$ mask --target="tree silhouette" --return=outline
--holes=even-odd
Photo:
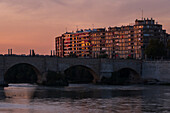
[[[157,58],[160,58],[164,56],[166,56],[166,50],[165,46],[162,42],[157,39],[151,39],[148,46],[147,46],[145,50],[145,54],[146,54],[148,58],[155,58],[153,59]]]

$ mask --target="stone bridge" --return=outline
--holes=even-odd
[[[63,73],[68,69],[75,66],[81,66],[89,70],[92,74],[95,80],[96,79],[98,82],[103,76],[108,77],[110,77],[111,76],[113,72],[122,70],[123,69],[128,69],[142,78],[147,78],[147,77],[151,78],[155,78],[154,75],[150,75],[153,74],[154,74],[155,70],[159,68],[159,70],[157,70],[157,74],[158,73],[156,78],[161,80],[161,72],[164,72],[164,80],[170,80],[170,77],[167,75],[170,75],[170,63],[166,61],[164,62],[157,62],[159,63],[151,62],[147,62],[139,60],[121,60],[105,59],[101,59],[73,58],[59,58],[55,57],[37,56],[33,57],[29,56],[0,56],[0,80],[2,84],[4,81],[4,77],[8,70],[13,67],[19,64],[27,64],[31,66],[36,72],[36,73],[41,76],[38,77],[41,77],[43,73],[47,72],[48,70],[52,71],[59,72]],[[166,66],[166,70],[162,67],[162,66]],[[145,75],[142,74],[144,73]]]
[[[33,67],[37,74],[41,75],[49,70],[52,71],[59,72],[63,73],[68,69],[75,66],[81,66],[89,70],[92,74],[96,80],[100,81],[101,77],[106,76],[104,77],[109,77],[114,72],[120,70],[124,68],[127,68],[132,70],[139,74],[141,77],[141,61],[137,60],[122,60],[104,59],[96,59],[78,58],[66,58],[48,57],[42,57],[16,56],[0,56],[0,79],[2,83],[4,80],[5,73],[11,68],[19,64],[27,64]]]

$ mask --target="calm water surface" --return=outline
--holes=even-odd
[[[153,113],[166,113],[170,112],[170,86],[105,86],[86,84],[82,84],[80,85],[76,84],[72,84],[68,87],[58,88],[48,87],[44,87],[35,85],[23,84],[9,84],[11,86],[0,89],[0,113]]]

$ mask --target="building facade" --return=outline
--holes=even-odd
[[[148,44],[151,39],[157,39],[161,41],[166,45],[167,43],[168,37],[169,35],[165,32],[167,31],[162,29],[162,25],[157,23],[156,21],[151,18],[151,19],[146,18],[148,19],[137,20],[137,18],[134,25],[130,25],[118,27],[109,27],[106,31],[106,28],[101,28],[84,30],[76,31],[78,32],[64,33],[62,36],[56,37],[56,53],[58,57],[66,57],[73,53],[77,55],[78,57],[95,58],[105,57],[114,59],[118,59],[122,58],[125,59],[130,58],[137,59],[141,59],[145,57],[144,51]]]
[[[56,56],[60,56],[60,57],[64,56],[64,48],[63,35],[62,36],[56,37],[55,40],[55,44]]]
[[[109,27],[107,32],[106,35],[106,41],[107,53],[109,58],[116,58],[114,59],[122,58],[127,59],[125,58],[129,57],[133,56],[133,47],[134,45],[133,40],[134,36],[133,35],[134,31],[133,30],[133,26],[123,26],[119,27]]]
[[[74,33],[75,32],[67,32],[63,34],[61,35],[63,36],[56,37],[56,44],[55,42],[56,48],[56,55],[59,57],[67,57],[74,54],[78,57],[90,57],[88,56],[92,53],[90,53],[90,36],[91,30],[81,30]]]
[[[105,46],[105,40],[106,34],[105,36],[106,30],[105,28],[96,28],[98,29],[93,29],[90,35],[90,40],[91,46],[89,47],[91,47],[90,51],[91,49],[91,53],[90,57],[94,58],[98,58],[106,53]]]

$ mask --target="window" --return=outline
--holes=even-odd
[[[144,36],[150,36],[150,34],[144,34]]]
[[[138,30],[138,32],[141,32],[141,30]]]
[[[139,26],[139,28],[143,28],[143,26]]]

